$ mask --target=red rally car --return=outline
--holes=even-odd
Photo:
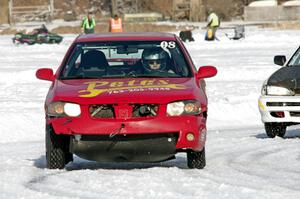
[[[68,162],[73,161],[73,153],[85,159],[106,162],[159,162],[174,158],[177,152],[187,152],[187,164],[189,168],[203,169],[206,165],[205,152],[207,109],[207,101],[204,78],[215,76],[217,72],[216,68],[212,66],[202,66],[197,71],[188,52],[181,41],[176,35],[168,33],[110,33],[108,34],[91,34],[78,36],[68,50],[58,70],[54,74],[52,69],[46,68],[38,69],[36,73],[37,78],[52,82],[45,103],[46,125],[46,151],[47,167],[51,169],[63,169]]]

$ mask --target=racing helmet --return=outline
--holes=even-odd
[[[146,72],[161,71],[165,71],[167,68],[167,60],[169,56],[163,49],[159,48],[154,48],[149,49],[145,49],[142,54],[142,64]]]

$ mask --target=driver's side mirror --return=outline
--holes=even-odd
[[[55,77],[53,73],[53,70],[49,68],[40,68],[42,69],[38,69],[36,72],[36,76],[37,78],[43,80],[52,81],[56,78]]]
[[[200,67],[197,73],[197,76],[195,76],[199,79],[212,77],[216,75],[217,74],[217,70],[216,67],[212,66],[204,66]]]
[[[277,65],[283,66],[286,61],[286,56],[282,55],[276,55],[274,58],[274,63]]]

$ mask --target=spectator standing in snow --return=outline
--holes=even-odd
[[[220,25],[220,20],[217,14],[211,10],[210,8],[209,13],[207,20],[207,32],[205,37],[206,38],[204,39],[209,41],[217,39],[216,34],[216,32],[218,28]]]
[[[123,27],[122,20],[116,13],[113,18],[110,19],[109,24],[109,32],[123,32]]]
[[[84,17],[82,21],[81,28],[83,33],[88,34],[94,33],[94,29],[96,25],[96,23],[94,17],[93,17],[91,12],[89,12],[87,16]]]

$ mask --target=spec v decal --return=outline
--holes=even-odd
[[[92,97],[94,97],[107,92],[110,94],[125,92],[135,92],[148,91],[167,90],[176,89],[174,90],[182,89],[186,89],[186,87],[182,85],[169,83],[169,81],[167,80],[141,80],[139,81],[135,80],[131,80],[129,81],[117,81],[113,82],[103,81],[96,81],[86,82],[83,84],[87,84],[87,88],[88,89],[79,91],[80,95],[78,96],[87,98]]]

